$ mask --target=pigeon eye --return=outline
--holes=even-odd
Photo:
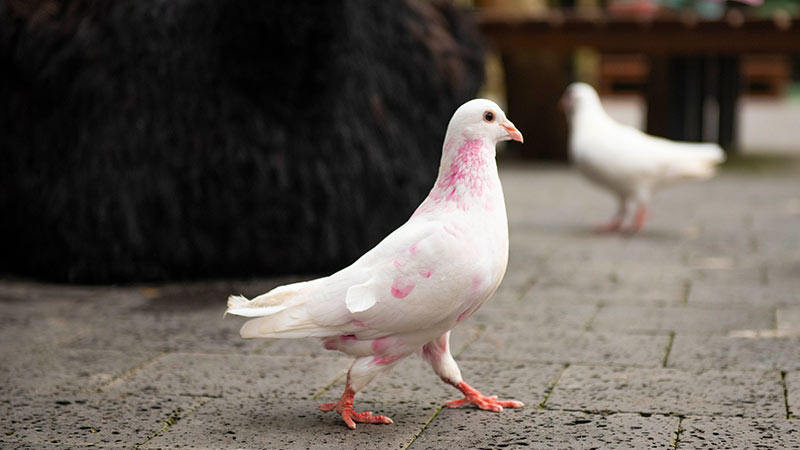
[[[493,112],[491,111],[486,111],[483,116],[483,118],[485,121],[490,123],[494,121],[495,120],[495,116]]]

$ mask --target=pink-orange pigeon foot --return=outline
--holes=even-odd
[[[622,226],[622,221],[618,220],[613,221],[606,224],[599,225],[594,228],[595,233],[608,233],[615,232],[620,230]]]
[[[394,422],[388,417],[381,415],[375,415],[371,412],[357,412],[353,410],[353,401],[355,393],[351,387],[347,386],[342,396],[338,402],[323,404],[319,405],[319,409],[325,412],[330,411],[335,409],[342,417],[347,426],[352,429],[356,429],[356,422],[363,423],[375,423],[390,424]]]
[[[647,207],[640,207],[636,211],[632,225],[628,227],[622,229],[622,232],[629,234],[635,234],[641,230],[646,220],[647,214]]]
[[[520,408],[525,405],[521,402],[516,400],[498,400],[496,396],[486,396],[470,386],[466,382],[462,381],[456,387],[461,390],[465,398],[446,402],[445,405],[451,408],[457,408],[467,404],[475,405],[480,409],[489,411],[500,412],[505,408]]]

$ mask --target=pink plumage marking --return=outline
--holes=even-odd
[[[372,362],[376,363],[381,365],[390,364],[402,358],[402,356],[374,356],[372,360]]]
[[[448,171],[437,183],[437,187],[445,191],[450,191],[447,197],[448,201],[454,200],[456,190],[456,186],[460,184],[466,187],[470,194],[474,196],[481,196],[483,192],[483,188],[484,180],[479,169],[486,164],[485,156],[483,150],[483,141],[480,139],[466,139],[463,145],[456,150],[456,154],[452,161]]]
[[[354,341],[358,338],[353,334],[348,334],[346,335],[342,335],[330,338],[324,341],[323,346],[326,350],[339,350],[339,343],[344,343],[350,341]]]
[[[396,298],[401,299],[407,297],[415,287],[415,283],[403,277],[396,277],[391,288],[391,294]]]
[[[424,278],[430,278],[432,274],[432,270],[428,270],[426,271],[422,271],[418,274]]]

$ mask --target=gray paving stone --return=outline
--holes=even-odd
[[[164,395],[224,397],[245,396],[267,398],[309,398],[326,386],[349,368],[353,359],[336,357],[303,357],[223,355],[175,353],[161,357],[137,371],[131,377],[122,377],[107,387],[108,392],[123,394],[132,393],[142,393],[159,396]]]
[[[671,449],[673,433],[677,429],[678,419],[674,417],[656,416],[644,417],[638,414],[621,414],[605,415],[576,412],[544,411],[533,408],[490,414],[482,411],[445,408],[413,443],[410,449],[475,448],[522,448],[545,449],[561,448],[580,449],[614,448],[623,449]]]
[[[785,417],[783,390],[779,374],[775,371],[739,371],[729,370],[687,371],[667,368],[655,369],[571,365],[562,375],[546,404],[548,408],[589,411],[604,411],[699,415],[716,415],[773,418]]]
[[[528,293],[533,298],[545,299],[549,298],[557,300],[564,298],[575,297],[584,301],[588,301],[608,303],[623,303],[674,304],[682,302],[685,290],[683,279],[676,276],[674,280],[660,283],[655,281],[645,282],[639,279],[627,280],[630,275],[624,273],[619,269],[612,269],[603,273],[587,274],[583,273],[571,274],[561,274],[557,277],[540,279]],[[605,263],[613,267],[613,263]]]
[[[800,370],[800,337],[780,338],[749,338],[706,336],[676,335],[672,345],[668,361],[668,367],[675,367],[705,369],[761,369]]]
[[[791,334],[798,333],[800,336],[800,307],[794,307],[792,308],[778,308],[776,312],[777,320],[777,327],[779,331],[790,332]]]
[[[171,420],[177,420],[207,400],[186,397],[110,396],[99,394],[60,394],[41,396],[25,396],[0,401],[4,436],[19,443],[39,445],[44,444],[57,446],[94,445],[109,446],[130,446],[141,443],[157,433]]]
[[[800,448],[800,428],[796,420],[792,421],[783,419],[756,419],[725,417],[686,417],[681,424],[681,434],[677,449],[748,449],[752,448],[771,449],[783,449]]]
[[[103,325],[94,326],[68,344],[70,348],[124,349],[135,348],[164,352],[179,352],[234,353],[251,353],[264,344],[263,340],[244,339],[240,337],[239,330],[245,321],[232,317],[222,318],[223,307],[210,310],[162,313],[150,313],[135,311],[103,320]]]
[[[769,308],[709,308],[687,307],[655,307],[611,305],[601,308],[591,325],[591,329],[601,331],[644,333],[661,333],[674,332],[688,334],[725,334],[732,331],[769,329],[774,327],[774,311]]]
[[[787,404],[790,415],[796,419],[800,419],[800,372],[791,372],[786,374],[786,379],[785,379],[787,390]]]
[[[495,324],[500,325],[514,323],[521,323],[527,327],[536,328],[551,327],[555,328],[582,329],[589,323],[597,310],[596,306],[592,304],[557,304],[537,302],[530,304],[522,304],[516,301],[514,305],[500,305],[488,304],[477,311],[470,320],[485,325]]]
[[[764,306],[779,306],[783,305],[794,306],[800,306],[800,289],[796,286],[786,283],[754,284],[745,284],[740,282],[722,283],[697,281],[693,283],[689,297],[689,305],[741,305]]]
[[[4,350],[0,354],[0,358],[3,362],[0,366],[0,398],[10,399],[18,396],[54,394],[93,390],[102,386],[154,357],[155,353],[131,351],[127,352],[99,350],[79,350],[67,349],[29,352],[27,353]]]
[[[481,359],[511,361],[532,361],[562,363],[594,363],[658,367],[663,363],[669,336],[630,335],[590,332],[560,328],[536,328],[521,324],[507,324],[487,328],[476,342],[470,345],[460,356],[464,359]]]

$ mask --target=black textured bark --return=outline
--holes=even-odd
[[[337,1],[188,0],[40,1],[0,0],[0,254],[0,271],[62,281],[110,282],[324,272],[345,266],[407,219],[433,184],[447,121],[457,106],[475,95],[484,75],[480,40],[470,23],[447,2],[341,0]]]

